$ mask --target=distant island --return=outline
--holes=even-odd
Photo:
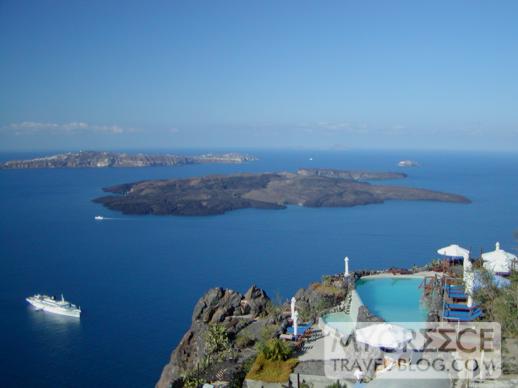
[[[469,199],[464,196],[422,189],[389,185],[375,185],[366,181],[406,178],[406,174],[389,172],[371,172],[324,169],[301,169],[294,173],[289,172],[242,174],[225,176],[217,175],[186,179],[164,180],[151,180],[117,185],[102,189],[106,192],[116,194],[101,197],[93,200],[110,209],[129,214],[182,215],[211,215],[222,214],[228,211],[247,208],[272,209],[281,209],[289,205],[297,205],[307,207],[345,207],[381,203],[387,200],[419,200],[461,203],[470,203]]]
[[[213,153],[194,156],[186,156],[166,154],[142,154],[144,153],[133,154],[114,152],[92,151],[81,151],[79,152],[70,152],[26,160],[10,160],[0,165],[4,169],[25,169],[48,168],[106,168],[172,166],[178,166],[190,164],[221,163],[237,164],[257,160],[254,156],[236,153],[211,154]]]

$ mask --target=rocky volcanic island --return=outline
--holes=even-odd
[[[213,154],[206,154],[194,156],[187,156],[167,154],[142,154],[144,153],[133,154],[113,152],[93,151],[81,151],[79,152],[71,152],[47,156],[25,160],[11,160],[4,163],[0,164],[0,168],[7,169],[61,168],[99,168],[122,167],[144,167],[167,166],[178,166],[192,164],[225,163],[231,164],[238,163],[242,163],[257,160],[254,156],[235,153]]]
[[[247,208],[272,209],[281,209],[289,205],[297,205],[307,207],[347,207],[379,203],[389,200],[419,200],[461,203],[470,203],[469,199],[464,196],[416,188],[390,185],[376,185],[368,182],[374,180],[387,180],[405,178],[405,173],[348,171],[325,169],[301,169],[294,173],[285,172],[273,173],[252,173],[224,176],[218,175],[185,179],[163,180],[152,180],[116,185],[103,190],[113,194],[93,200],[111,209],[128,214],[182,215],[211,215],[222,214],[228,211]]]

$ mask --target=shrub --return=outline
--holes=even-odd
[[[201,377],[198,371],[192,371],[194,372],[189,372],[183,376],[183,387],[188,388],[196,388],[203,384],[205,382]]]
[[[246,331],[242,330],[237,335],[235,342],[236,348],[237,346],[240,350],[241,349],[254,345],[254,341],[251,337]]]
[[[279,315],[282,311],[282,306],[271,301],[268,301],[266,304],[264,314],[262,315],[270,317],[275,317]]]
[[[259,380],[264,382],[279,383],[288,381],[290,375],[297,364],[299,360],[295,359],[279,360],[275,361],[266,359],[263,354],[259,354],[256,358],[253,365],[247,375],[246,378],[254,380]]]
[[[473,296],[481,305],[484,310],[484,321],[496,321],[500,323],[502,330],[502,337],[509,338],[518,337],[518,322],[516,318],[518,315],[518,273],[514,272],[510,275],[511,286],[499,289],[495,286],[492,280],[493,275],[485,269],[481,269],[481,286]]]
[[[225,327],[219,324],[210,325],[205,335],[205,340],[207,355],[208,359],[220,359],[229,356],[232,350],[230,342],[228,337],[228,333]]]
[[[260,342],[258,348],[259,354],[263,356],[266,360],[277,361],[283,361],[288,359],[294,350],[285,342],[281,340],[276,338],[277,339],[271,339],[265,342]]]
[[[265,342],[269,340],[274,337],[274,335],[278,328],[277,325],[270,324],[266,324],[261,330],[260,336],[260,340],[261,342]]]
[[[325,285],[330,285],[332,280],[332,277],[329,275],[323,275],[321,279],[321,283]]]

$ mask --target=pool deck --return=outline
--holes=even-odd
[[[317,360],[321,360],[325,359],[325,347],[329,345],[330,342],[336,341],[336,338],[343,337],[347,337],[354,329],[355,324],[356,326],[358,315],[358,310],[360,306],[364,305],[358,292],[353,289],[352,292],[350,310],[349,314],[345,313],[350,319],[351,329],[345,333],[341,333],[335,328],[326,324],[326,322],[321,317],[317,325],[313,327],[316,330],[321,330],[321,335],[307,342],[303,350],[303,354],[298,358],[302,361]],[[360,279],[378,279],[391,278],[414,279],[419,279],[431,276],[442,276],[442,273],[431,271],[422,271],[414,274],[400,274],[394,275],[390,273],[383,273],[364,276]]]
[[[357,321],[359,307],[365,305],[357,291],[353,289],[349,314],[345,313],[349,318],[351,327],[346,333],[342,333],[335,328],[327,324],[321,317],[318,323],[314,328],[317,330],[320,329],[323,335],[320,336],[320,338],[316,338],[305,346],[304,353],[298,358],[302,361],[317,360],[325,359],[325,347],[329,345],[328,341],[334,341],[340,337],[346,337],[353,331]],[[394,275],[390,273],[383,273],[364,276],[360,279],[379,279],[390,278],[413,279],[420,279],[431,276],[442,276],[442,273],[431,271],[422,271],[414,274],[398,274]]]
[[[341,338],[346,337],[353,331],[357,321],[359,307],[363,305],[361,298],[357,291],[353,289],[352,291],[349,314],[345,313],[350,319],[349,325],[352,326],[344,333],[331,326],[326,324],[322,316],[317,325],[312,326],[318,334],[306,341],[302,350],[302,354],[298,356],[300,363],[299,368],[311,374],[303,377],[308,381],[311,381],[315,387],[325,387],[329,386],[329,381],[325,378],[326,365],[330,365],[337,356],[331,349],[335,349]],[[426,376],[426,372],[415,371],[416,376],[411,376],[409,372],[396,369],[377,377],[368,384],[362,384],[366,386],[389,388],[395,388],[412,387],[416,386],[416,378],[422,388],[435,387],[449,387],[450,383],[447,374],[441,372],[439,376]],[[426,277],[443,276],[442,273],[431,271],[424,271],[413,274],[400,274],[382,273],[364,276],[361,278],[366,280],[371,279],[397,278],[406,279],[422,279]],[[324,378],[321,383],[317,378]],[[349,380],[348,384],[353,384]]]

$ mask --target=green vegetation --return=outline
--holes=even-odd
[[[261,341],[258,345],[258,350],[259,354],[264,356],[265,359],[275,361],[283,361],[289,358],[293,351],[290,345],[279,339],[275,338],[269,340],[265,342]]]
[[[292,346],[279,339],[275,338],[266,339],[263,335],[263,339],[258,344],[258,354],[246,377],[255,380],[259,380],[267,382],[286,382],[299,360],[290,357],[293,352]]]
[[[347,388],[347,385],[345,384],[343,385],[338,381],[332,384],[327,386],[326,388]]]
[[[316,291],[323,295],[328,296],[338,296],[336,297],[345,296],[346,292],[344,288],[336,285],[336,279],[329,275],[323,275],[320,283],[315,283],[311,284],[311,288]]]
[[[317,320],[320,315],[325,311],[333,307],[336,303],[334,298],[328,296],[326,297],[322,297],[320,301],[316,304],[311,305],[304,303],[299,303],[299,316],[302,321],[305,322]]]
[[[265,342],[269,340],[274,337],[276,330],[277,332],[278,326],[274,324],[266,324],[261,330],[260,338],[260,342]]]
[[[255,341],[246,330],[241,330],[237,335],[235,341],[236,348],[243,349],[253,345]]]
[[[196,371],[191,371],[187,373],[183,376],[183,387],[186,388],[196,388],[201,385],[205,383],[205,381],[201,378],[201,374],[199,370],[194,370]]]
[[[316,292],[317,292],[323,295],[330,296],[344,296],[345,292],[344,288],[337,287],[331,284],[324,284],[316,283],[311,286]]]
[[[285,360],[267,360],[263,354],[259,354],[256,358],[255,361],[247,375],[246,378],[256,380],[273,383],[280,383],[288,381],[290,375],[297,364],[298,360],[293,358]]]
[[[264,316],[273,317],[280,315],[282,311],[282,306],[279,304],[275,303],[271,301],[268,301],[265,307],[265,309]]]
[[[481,275],[482,287],[475,293],[474,297],[481,305],[485,314],[484,321],[495,321],[501,324],[503,338],[514,338],[518,337],[518,320],[515,318],[518,317],[518,272],[514,271],[509,278],[511,285],[500,289],[495,286],[492,281],[492,275],[489,271],[481,269]]]
[[[225,327],[216,323],[215,325],[210,325],[205,335],[206,350],[207,356],[210,359],[220,360],[225,358],[231,355],[232,348],[229,340],[228,333]]]

